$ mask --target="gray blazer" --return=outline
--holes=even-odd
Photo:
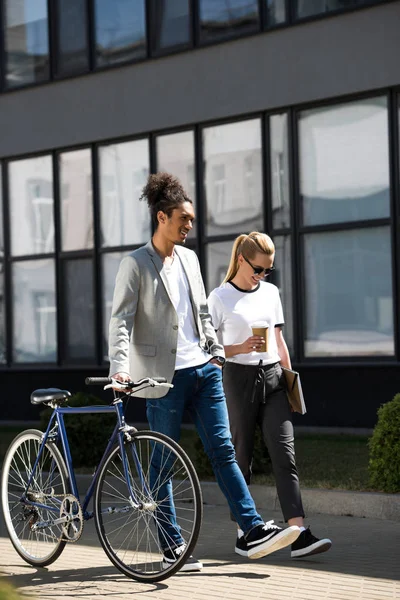
[[[109,332],[110,375],[120,372],[128,372],[134,381],[147,376],[157,376],[164,377],[171,383],[175,371],[178,331],[178,316],[169,294],[167,277],[164,272],[162,261],[150,241],[145,246],[133,252],[122,260],[117,274]],[[175,251],[180,258],[189,283],[190,298],[201,347],[212,356],[224,356],[223,346],[218,343],[207,306],[205,290],[197,257],[194,252],[184,247],[176,246]],[[168,392],[168,388],[146,388],[140,395],[147,398],[161,398]]]

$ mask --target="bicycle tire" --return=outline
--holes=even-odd
[[[195,469],[188,456],[176,442],[161,433],[148,431],[134,433],[130,442],[124,443],[124,451],[129,467],[129,478],[135,493],[142,502],[142,508],[134,508],[128,496],[128,490],[119,446],[115,448],[108,457],[99,475],[94,496],[95,520],[97,532],[102,546],[110,560],[119,570],[132,579],[142,582],[158,582],[172,575],[181,568],[191,553],[198,539],[202,518],[202,497],[200,485]],[[164,498],[156,498],[161,486],[167,480],[171,482],[173,498],[177,517],[176,521],[186,545],[183,552],[174,563],[167,566],[163,562],[163,551],[160,540],[160,535],[167,539],[166,531],[164,526],[166,515],[159,511]],[[165,463],[156,482],[150,487],[150,466],[154,464],[155,456],[165,458]],[[139,458],[141,474],[148,487],[147,492],[144,483],[140,479],[134,456],[134,450]]]
[[[55,513],[45,508],[33,507],[20,501],[21,497],[26,492],[26,485],[33,468],[43,436],[42,431],[32,429],[24,431],[17,435],[11,443],[6,453],[3,463],[1,493],[3,514],[9,537],[16,551],[26,562],[34,566],[44,567],[54,562],[61,554],[67,542],[61,539],[62,531],[60,526],[50,526],[43,529],[33,530],[33,526],[36,522],[48,520]],[[70,493],[70,483],[64,460],[60,452],[54,443],[47,442],[35,471],[34,477],[28,492],[35,495],[35,499],[57,509],[60,503],[55,499],[55,495],[64,495]]]

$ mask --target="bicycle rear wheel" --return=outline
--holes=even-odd
[[[34,472],[33,470],[42,440],[43,433],[34,429],[21,432],[10,444],[3,463],[1,493],[3,515],[9,536],[14,547],[21,557],[31,565],[44,567],[55,561],[64,549],[66,541],[61,540],[62,530],[60,524],[37,528],[38,524],[48,522],[59,517],[62,497],[69,492],[69,481],[65,464],[61,454],[53,443],[46,443]],[[28,480],[33,473],[32,480],[28,490]],[[23,501],[24,496],[28,502]],[[29,503],[34,502],[35,506]]]
[[[202,500],[200,484],[194,468],[189,458],[178,444],[163,434],[144,430],[133,435],[131,442],[125,443],[123,457],[119,447],[112,451],[100,473],[95,492],[95,522],[101,544],[113,564],[127,576],[142,582],[158,582],[174,574],[185,562],[196,544],[202,520]],[[179,546],[178,537],[184,542],[183,551],[174,563],[168,565],[164,560],[164,551]],[[125,465],[133,494],[131,498],[125,475]]]

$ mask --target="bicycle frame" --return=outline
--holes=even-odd
[[[124,450],[124,434],[130,433],[125,421],[122,399],[115,399],[112,405],[104,406],[69,407],[54,407],[49,423],[45,432],[30,476],[26,488],[27,492],[34,476],[36,468],[47,441],[57,442],[61,440],[65,462],[73,495],[81,502],[72,461],[68,438],[64,422],[64,415],[83,414],[117,413],[117,422],[102,457],[93,474],[91,483],[83,501],[82,510],[84,521],[93,517],[93,513],[86,510],[92,497],[99,474],[117,438],[120,448],[124,471],[129,493],[129,497],[133,507],[141,505],[137,499],[130,483],[129,469]],[[51,512],[57,512],[57,508],[29,500],[25,494],[21,499],[25,504],[45,509]],[[133,448],[133,457],[141,482],[145,489],[146,493],[149,493],[145,480],[142,475],[141,466],[135,448]],[[56,433],[52,433],[55,426],[57,428]]]

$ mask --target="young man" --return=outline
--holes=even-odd
[[[147,402],[147,416],[151,429],[165,434],[179,442],[183,412],[188,409],[213,467],[216,478],[239,527],[243,530],[250,557],[259,558],[291,544],[301,534],[297,525],[282,530],[271,522],[265,523],[258,513],[236,460],[230,435],[226,404],[222,384],[222,370],[225,360],[223,346],[218,343],[207,307],[204,287],[196,253],[183,247],[194,222],[193,205],[178,180],[167,172],[149,176],[142,197],[147,200],[155,228],[151,241],[122,260],[116,280],[109,336],[110,376],[121,381],[136,380],[149,375],[164,377],[175,386],[167,392],[165,388],[150,388],[144,392]],[[165,564],[173,562],[180,553],[185,542],[171,516],[168,526],[169,545],[163,544]],[[202,564],[191,556],[182,570],[201,570]]]

